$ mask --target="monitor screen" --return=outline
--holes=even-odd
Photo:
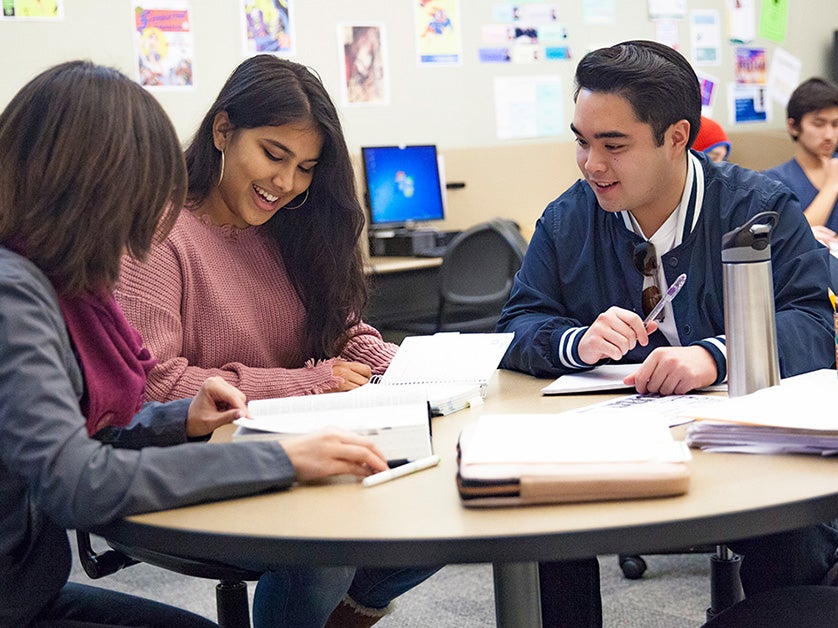
[[[444,219],[442,188],[435,145],[361,147],[365,175],[366,199],[370,220],[370,228],[402,227],[411,223]]]

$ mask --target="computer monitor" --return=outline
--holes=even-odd
[[[370,229],[389,229],[410,227],[417,223],[444,219],[443,190],[435,145],[411,145],[407,146],[378,146],[361,148],[365,177],[365,193]]]

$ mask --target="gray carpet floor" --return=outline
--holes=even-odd
[[[616,556],[600,556],[601,587],[605,628],[696,628],[703,623],[709,600],[709,555],[705,554],[647,555],[648,570],[641,580],[631,580],[624,578]],[[381,628],[483,628],[495,626],[492,571],[490,565],[449,565],[422,584],[399,598],[394,612],[378,623]],[[138,564],[97,581],[89,580],[75,559],[71,580],[137,594],[182,607],[212,619],[216,619],[214,582],[183,576],[143,564]],[[253,584],[249,588],[252,600]]]

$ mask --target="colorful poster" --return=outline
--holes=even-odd
[[[194,86],[193,64],[194,58],[194,46],[191,28],[189,7],[187,1],[169,0],[157,0],[151,3],[134,1],[132,5],[135,31],[134,38],[138,83],[149,88],[184,88]]]
[[[418,59],[419,64],[452,65],[460,64],[462,60],[462,47],[460,31],[460,21],[459,0],[420,0],[414,4],[416,32],[416,40]]]
[[[763,0],[761,9],[759,25],[759,36],[782,44],[785,40],[788,18],[789,0]]]
[[[294,54],[296,41],[292,18],[293,14],[292,0],[241,0],[241,11],[244,47],[245,55],[251,55],[261,53]]]
[[[734,124],[756,122],[765,122],[770,120],[769,114],[770,110],[767,106],[767,87],[763,85],[743,84],[733,83],[728,86],[730,122]]]
[[[767,83],[767,59],[766,50],[762,48],[757,48],[735,47],[735,72],[736,82],[740,84],[752,84],[763,85]]]
[[[0,19],[29,20],[63,20],[64,16],[64,4],[63,0],[2,0],[2,12],[0,15]]]
[[[697,73],[701,90],[702,115],[713,118],[712,113],[717,84],[719,84],[717,78],[701,73]]]
[[[478,51],[480,63],[505,63],[509,62],[526,64],[543,61],[563,61],[571,59],[568,28],[559,21],[559,8],[557,3],[534,1],[520,4],[499,3],[494,6],[493,17],[499,23],[487,24],[482,27],[482,45]]]
[[[338,24],[339,47],[344,78],[341,83],[341,88],[344,105],[389,105],[389,80],[387,70],[386,50],[383,24]]]

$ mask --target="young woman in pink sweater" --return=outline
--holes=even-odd
[[[378,331],[360,321],[367,294],[359,243],[364,214],[358,202],[352,166],[335,108],[318,78],[304,66],[266,55],[245,60],[232,76],[205,117],[186,152],[189,180],[187,207],[166,240],[154,248],[145,264],[125,258],[117,298],[132,324],[136,326],[159,362],[149,375],[148,398],[163,401],[192,395],[209,375],[219,375],[253,399],[347,390],[366,383],[372,374],[384,372],[398,347],[383,341]]]
[[[384,342],[378,332],[360,320],[367,296],[359,245],[364,216],[356,194],[353,170],[336,109],[318,77],[307,67],[266,54],[246,59],[230,76],[187,148],[188,190],[186,208],[165,240],[153,248],[144,264],[125,258],[116,298],[159,362],[148,375],[147,396],[159,401],[192,395],[209,375],[220,375],[252,399],[347,390],[365,384],[374,373],[383,373],[398,347]],[[369,626],[385,613],[391,600],[430,576],[437,568],[388,569],[288,567],[266,573],[259,581],[254,600],[254,622],[257,627],[280,625],[289,604],[305,609],[306,620],[296,626]]]

